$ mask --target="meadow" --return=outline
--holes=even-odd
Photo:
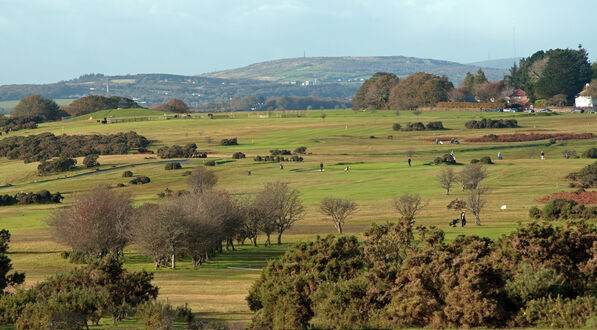
[[[115,110],[96,113],[67,121],[40,124],[38,129],[14,132],[9,135],[26,135],[50,132],[57,134],[106,134],[133,130],[153,141],[149,148],[155,151],[162,145],[197,143],[198,150],[208,152],[208,159],[219,163],[213,169],[220,178],[216,187],[240,196],[257,192],[265,182],[281,180],[300,190],[307,209],[305,217],[283,236],[283,246],[262,247],[264,236],[258,237],[259,247],[238,246],[237,251],[224,253],[196,269],[192,268],[190,260],[182,260],[176,270],[164,269],[154,270],[150,259],[138,253],[133,245],[126,248],[125,267],[131,270],[145,269],[156,273],[154,283],[160,287],[159,298],[175,304],[187,303],[199,317],[226,321],[233,325],[242,325],[252,317],[244,299],[249,288],[269,259],[279,256],[291,243],[334,233],[333,224],[318,212],[317,204],[325,197],[347,198],[358,202],[359,212],[345,225],[345,233],[360,236],[371,224],[397,220],[398,216],[392,205],[392,199],[404,193],[419,193],[429,204],[416,218],[416,224],[442,228],[449,239],[461,234],[485,236],[494,239],[513,230],[520,223],[529,222],[528,208],[542,204],[535,200],[556,191],[572,191],[565,179],[566,175],[595,161],[579,158],[564,159],[562,150],[574,150],[579,155],[588,148],[597,146],[596,139],[557,141],[553,143],[547,140],[503,143],[472,143],[464,140],[489,134],[538,133],[597,133],[597,115],[565,114],[546,116],[532,114],[426,111],[417,116],[412,111],[382,111],[370,112],[343,110],[285,112],[220,114],[211,119],[205,114],[196,114],[190,119],[165,119],[162,112],[142,110]],[[0,194],[45,190],[61,192],[66,198],[61,205],[0,206],[0,225],[11,231],[10,255],[15,269],[27,273],[26,285],[31,285],[47,276],[77,266],[61,258],[59,253],[68,249],[54,242],[45,220],[53,210],[71,204],[74,195],[102,184],[127,184],[119,190],[131,193],[136,205],[159,201],[157,194],[167,188],[174,190],[187,189],[183,173],[206,160],[192,159],[183,162],[183,169],[167,171],[149,155],[128,155],[100,156],[100,171],[79,168],[74,171],[46,177],[37,176],[37,163],[25,164],[18,160],[0,159]],[[457,172],[474,158],[490,156],[495,164],[485,166],[489,175],[484,182],[489,189],[479,227],[470,218],[468,227],[450,228],[447,223],[458,215],[445,207],[452,199],[465,197],[458,185],[449,195],[438,185],[437,174],[443,165],[432,165],[433,158],[452,152],[460,165],[453,165]],[[281,171],[278,163],[254,162],[253,156],[269,154],[269,149],[293,149],[300,146],[308,147],[303,162],[287,162]],[[521,127],[504,129],[466,129],[463,124],[470,119],[516,119]],[[392,123],[442,121],[446,131],[392,131]],[[128,170],[151,177],[151,184],[131,185],[121,176],[126,165]],[[127,118],[150,117],[154,120],[101,124],[95,121],[106,116]],[[220,139],[238,137],[239,146],[219,146]],[[231,155],[238,151],[245,152],[247,159],[233,160]],[[413,151],[412,168],[407,165],[407,151]],[[450,137],[458,138],[460,145],[449,144]],[[538,155],[543,150],[547,159],[542,161]],[[436,145],[435,137],[448,142]],[[324,172],[319,171],[320,162],[324,163]],[[505,159],[496,160],[499,151]],[[71,177],[83,173],[91,173],[86,176]],[[348,164],[350,173],[343,172]]]

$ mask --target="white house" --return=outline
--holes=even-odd
[[[589,96],[577,96],[575,99],[575,106],[579,108],[583,108],[587,107],[588,108],[595,107],[595,104],[597,104],[597,98],[596,98]]]

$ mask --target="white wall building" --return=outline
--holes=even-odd
[[[575,99],[575,106],[581,108],[587,108],[594,107],[597,102],[596,98],[594,98],[590,96],[577,96]]]

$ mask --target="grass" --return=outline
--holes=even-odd
[[[407,111],[401,111],[398,117],[391,111],[364,112],[326,111],[326,118],[322,120],[320,111],[306,112],[307,117],[285,119],[278,111],[265,118],[257,118],[248,113],[235,113],[233,117],[222,115],[210,120],[205,114],[192,118],[103,124],[87,120],[88,115],[68,121],[42,124],[37,129],[10,133],[15,136],[51,132],[55,134],[106,134],[133,130],[152,140],[151,150],[164,145],[195,143],[219,164],[214,168],[219,178],[218,187],[239,196],[258,192],[264,182],[284,180],[300,190],[307,209],[306,216],[282,237],[285,245],[255,248],[243,245],[233,252],[227,252],[194,270],[189,260],[182,260],[176,270],[162,269],[155,271],[155,282],[160,288],[160,298],[175,304],[187,303],[201,317],[243,325],[251,316],[244,298],[267,260],[280,255],[291,243],[333,233],[334,227],[317,210],[317,203],[326,196],[354,199],[361,209],[346,225],[345,232],[362,238],[362,232],[372,224],[395,220],[397,216],[392,207],[392,198],[406,192],[420,193],[430,204],[416,219],[418,224],[437,226],[445,230],[448,240],[460,234],[471,234],[496,238],[513,230],[519,222],[528,222],[528,208],[539,204],[536,199],[557,191],[569,191],[564,176],[595,161],[587,159],[564,159],[561,153],[564,149],[575,150],[578,154],[595,145],[595,140],[572,140],[549,144],[547,140],[517,143],[466,143],[463,139],[491,134],[529,133],[539,131],[547,133],[597,133],[597,116],[567,114],[547,117],[518,114],[464,112],[424,112],[418,117]],[[31,285],[51,274],[74,267],[58,255],[67,248],[54,242],[44,219],[55,209],[72,203],[74,195],[100,184],[126,183],[121,190],[131,193],[136,205],[157,200],[156,194],[167,188],[177,190],[186,188],[184,172],[205,161],[196,158],[183,164],[183,170],[166,171],[163,164],[151,164],[130,168],[134,173],[149,176],[153,182],[145,185],[130,185],[122,175],[123,170],[103,171],[86,177],[62,178],[65,174],[49,176],[57,180],[41,184],[36,173],[37,164],[2,158],[0,162],[0,186],[9,183],[16,186],[0,189],[1,194],[41,190],[59,191],[65,195],[64,205],[39,205],[0,207],[0,222],[13,233],[10,256],[16,269],[27,273],[27,285]],[[459,163],[467,164],[472,159],[490,155],[496,164],[487,166],[489,176],[485,182],[489,189],[481,226],[472,224],[465,228],[450,228],[447,221],[456,216],[445,208],[453,198],[463,198],[464,194],[457,186],[449,196],[438,186],[436,176],[441,166],[426,165],[436,157],[453,151]],[[257,163],[251,159],[257,155],[266,155],[275,148],[292,150],[300,146],[308,147],[303,163],[286,163],[282,171],[276,163]],[[464,128],[465,121],[483,118],[516,118],[521,128],[468,130]],[[159,161],[145,159],[146,155],[131,155],[100,156],[101,169]],[[447,131],[392,132],[392,123],[425,122],[441,120]],[[153,270],[152,260],[139,254],[134,245],[126,249],[125,267],[132,270]],[[94,119],[103,117],[162,116],[151,110],[128,109],[94,113]],[[455,136],[462,142],[458,145],[436,145],[434,138]],[[220,139],[238,137],[239,146],[219,146]],[[413,166],[408,168],[405,152],[414,149]],[[236,151],[243,151],[248,158],[232,161],[231,156]],[[66,176],[94,171],[80,168]],[[541,149],[547,154],[545,162],[538,159]],[[323,160],[326,171],[318,172],[318,166]],[[344,173],[345,164],[350,164],[350,173]],[[505,160],[496,161],[500,150]],[[507,210],[501,211],[501,205],[507,205]],[[261,245],[265,238],[258,237]]]

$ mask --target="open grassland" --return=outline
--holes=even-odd
[[[567,114],[552,116],[466,112],[423,112],[418,118],[410,111],[401,111],[398,117],[391,111],[353,112],[348,110],[326,111],[324,120],[320,111],[307,111],[307,117],[284,118],[283,113],[275,112],[264,118],[249,113],[221,114],[210,120],[204,113],[192,119],[163,119],[163,114],[149,110],[113,110],[91,114],[92,118],[153,116],[154,120],[106,124],[87,119],[90,115],[70,121],[40,124],[38,129],[14,132],[10,135],[25,135],[49,132],[56,134],[105,134],[133,130],[153,141],[150,149],[155,150],[164,145],[194,143],[220,164],[214,168],[219,178],[218,187],[237,195],[254,194],[266,182],[282,180],[299,189],[307,207],[306,217],[283,237],[284,245],[267,248],[240,246],[237,251],[224,253],[196,270],[192,268],[189,260],[183,260],[176,270],[163,269],[155,271],[155,282],[160,288],[160,298],[175,304],[187,303],[201,317],[227,320],[234,324],[241,324],[251,317],[244,299],[248,289],[268,260],[281,254],[290,243],[332,233],[335,228],[317,212],[317,203],[326,196],[356,199],[361,211],[345,226],[345,233],[360,235],[372,224],[395,220],[398,216],[392,207],[392,198],[406,192],[420,193],[430,204],[416,219],[417,224],[437,226],[445,230],[449,239],[459,234],[471,234],[496,238],[516,227],[517,223],[528,221],[528,207],[540,204],[534,200],[557,191],[571,191],[563,177],[594,161],[589,159],[564,159],[561,152],[565,149],[581,152],[597,145],[597,139],[560,141],[550,144],[547,140],[510,143],[467,143],[464,139],[488,134],[537,133],[597,133],[597,115]],[[0,190],[0,194],[46,190],[65,194],[63,205],[0,206],[1,227],[9,229],[13,235],[10,250],[15,269],[26,272],[28,286],[56,272],[75,266],[60,258],[59,254],[67,248],[54,243],[45,220],[49,213],[72,202],[74,194],[85,191],[97,185],[125,183],[126,187],[120,189],[131,193],[137,204],[157,201],[156,194],[167,188],[174,190],[186,189],[184,173],[205,160],[193,159],[183,162],[183,169],[166,171],[163,164],[153,164],[161,159],[147,159],[148,155],[100,156],[100,171],[79,168],[75,171],[47,177],[37,177],[37,163],[25,164],[21,161],[0,159],[0,186],[11,185]],[[471,159],[489,155],[497,164],[486,166],[489,176],[484,183],[490,188],[480,227],[470,219],[467,228],[450,228],[446,223],[457,215],[445,207],[451,200],[465,195],[458,186],[449,196],[438,185],[436,176],[441,166],[430,165],[433,159],[453,150],[458,163],[468,164]],[[308,147],[304,162],[285,164],[283,171],[277,163],[254,163],[253,156],[269,154],[270,149],[293,149],[300,146]],[[468,130],[464,128],[465,121],[483,118],[516,118],[521,128]],[[410,122],[442,121],[447,130],[440,131],[398,132],[392,130],[392,123]],[[154,269],[151,260],[137,253],[135,245],[126,249],[126,267],[131,270]],[[151,178],[151,184],[128,185],[129,178],[122,178],[123,166],[136,165],[126,169]],[[434,144],[435,137],[445,138],[456,137],[462,142],[458,145]],[[220,139],[238,137],[239,146],[219,146]],[[247,159],[231,160],[231,154],[237,151],[245,152]],[[414,151],[413,166],[408,168],[405,152]],[[546,161],[538,159],[541,149],[546,153]],[[319,162],[324,162],[325,172],[319,172]],[[497,161],[497,152],[503,153],[504,160]],[[350,165],[350,174],[342,171]],[[501,205],[507,205],[507,210],[500,211]],[[91,175],[73,177],[84,172]],[[465,166],[455,165],[457,171]]]

